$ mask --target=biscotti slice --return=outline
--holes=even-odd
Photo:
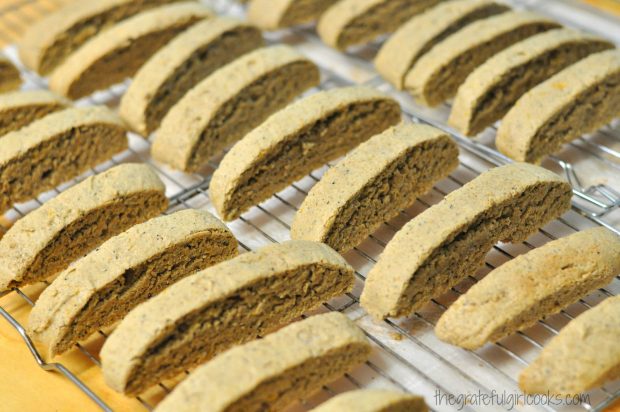
[[[73,261],[87,253],[111,237],[134,225],[157,215],[167,208],[164,185],[149,166],[141,164],[123,164],[91,177],[68,189],[17,221],[0,240],[0,291],[45,279],[63,270]]]
[[[121,118],[105,106],[93,106],[89,107],[71,108],[53,113],[22,128],[0,137],[0,212],[3,212],[13,204],[27,200],[81,174],[90,168],[108,159],[127,148],[126,130]]]
[[[340,0],[330,7],[321,15],[317,28],[318,34],[325,43],[335,48],[343,50],[351,46],[368,43],[379,35],[392,32],[413,16],[440,2],[442,0]]]
[[[169,112],[164,119],[154,141],[151,152],[154,158],[175,168],[187,171],[195,171],[209,159],[242,137],[264,121],[267,117],[288,104],[298,95],[319,83],[320,75],[316,65],[289,46],[279,45],[253,51],[218,70],[190,90]]]
[[[372,349],[361,329],[341,313],[333,312],[310,317],[288,326],[264,338],[229,350],[197,369],[155,408],[159,412],[172,411],[176,412],[197,410],[230,412],[279,411],[296,400],[308,396],[325,384],[338,378],[356,366],[367,360]]]
[[[563,144],[571,141],[583,134],[593,132],[620,114],[620,51],[615,49],[594,54],[570,66],[524,94],[508,112],[500,124],[496,139],[496,146],[503,153],[516,160],[538,163],[547,155],[559,150]]]
[[[103,372],[107,383],[117,391],[136,394],[166,378],[173,377],[187,368],[200,364],[232,346],[257,338],[293,320],[308,310],[351,289],[354,279],[353,270],[341,256],[324,244],[304,241],[291,241],[280,244],[267,246],[255,252],[246,253],[181,280],[154,298],[136,308],[123,320],[106,342],[102,350]]]
[[[62,109],[71,105],[70,101],[60,96],[46,90],[33,90],[31,91],[22,91],[0,94],[0,136],[4,135],[12,131],[17,130],[48,114]]]
[[[336,396],[323,403],[316,408],[312,409],[312,412],[426,412],[428,409],[422,397],[393,391],[373,389],[361,389],[346,392]]]
[[[526,393],[535,393],[571,395],[584,392],[620,378],[620,309],[620,295],[608,298],[593,308],[586,311],[570,322],[544,347],[538,358],[522,371],[519,377],[519,386]]]
[[[120,21],[142,11],[155,6],[173,2],[179,0],[89,0],[87,1],[73,1],[58,9],[29,27],[24,36],[19,43],[19,52],[21,61],[31,69],[43,75],[49,74],[71,54],[87,41],[98,33]]]
[[[277,29],[314,21],[329,7],[334,4],[338,0],[252,0],[249,4],[247,14],[249,21],[264,30],[273,30]]]
[[[515,242],[524,240],[549,221],[559,216],[569,208],[572,193],[571,186],[557,175],[543,168],[523,163],[515,163],[489,170],[448,195],[439,203],[422,212],[396,233],[367,277],[361,299],[362,306],[377,319],[407,315],[419,309],[432,298],[444,293],[468,275],[474,274],[484,263],[484,257],[497,241]]]
[[[273,115],[237,143],[226,155],[213,175],[209,190],[211,200],[220,215],[226,220],[233,220],[250,207],[256,205],[323,164],[342,155],[374,135],[399,122],[401,117],[399,104],[388,96],[376,90],[360,86],[322,91],[298,101]]]
[[[108,326],[121,319],[134,307],[153,296],[180,279],[197,271],[237,255],[237,242],[231,232],[217,219],[208,212],[189,209],[153,219],[132,227],[123,233],[111,238],[59,275],[38,299],[29,317],[30,336],[45,345],[51,357],[64,352],[102,327]]]
[[[416,198],[430,189],[434,183],[448,175],[458,164],[458,149],[455,142],[444,132],[426,125],[403,123],[373,137],[355,149],[343,160],[326,172],[318,183],[312,188],[300,207],[291,226],[291,238],[324,242],[342,254],[357,245],[384,222],[388,221],[415,202]]]
[[[156,52],[178,34],[196,22],[211,17],[211,10],[200,4],[193,1],[158,7],[138,14],[121,22],[92,38],[64,60],[51,74],[49,85],[52,90],[73,99],[77,99],[120,82],[136,73],[141,66]]]
[[[459,87],[471,72],[490,57],[511,45],[531,36],[560,26],[558,23],[531,12],[511,11],[474,22],[455,32],[436,45],[418,60],[411,70],[405,76],[404,87],[422,103],[431,106],[435,106],[455,95]]]
[[[612,48],[613,44],[601,38],[585,34],[569,29],[556,29],[536,35],[515,44],[493,56],[471,73],[459,88],[450,113],[449,123],[463,133],[470,136],[477,134],[496,121],[502,118],[521,96],[530,89],[558,72],[591,54]]]
[[[18,70],[9,59],[4,56],[5,55],[0,54],[0,93],[2,93],[15,90],[19,88],[22,82],[20,74]]]
[[[398,89],[403,90],[405,76],[418,60],[423,55],[448,36],[475,21],[489,17],[509,10],[509,6],[489,0],[455,0],[441,3],[419,15],[414,17],[400,27],[384,44],[379,51],[374,61],[377,71],[387,80]]]
[[[200,22],[180,34],[163,47],[140,68],[121,101],[119,112],[135,131],[145,136],[158,128],[162,119],[169,110],[190,89],[217,69],[246,53],[261,46],[263,42],[262,35],[258,29],[236,20],[222,17]]]
[[[437,323],[435,331],[440,340],[469,349],[475,349],[489,342],[493,342],[532,325],[540,319],[557,312],[580,298],[609,283],[620,271],[620,238],[603,227],[587,230],[553,241],[505,263],[487,275],[450,306]]]

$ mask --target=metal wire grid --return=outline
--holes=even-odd
[[[392,235],[409,219],[483,171],[500,163],[502,159],[486,147],[456,135],[462,150],[460,167],[455,172],[393,221],[384,224],[382,228],[346,256],[356,269],[357,282],[353,291],[325,305],[323,310],[339,310],[356,319],[376,348],[372,357],[363,367],[324,388],[323,392],[293,408],[302,410],[315,404],[320,400],[351,387],[387,386],[424,394],[428,402],[436,388],[446,394],[457,394],[465,391],[490,393],[494,390],[517,390],[515,377],[519,369],[531,360],[549,337],[555,335],[562,325],[603,298],[620,293],[620,284],[618,278],[610,285],[529,329],[475,352],[456,349],[437,341],[432,332],[435,322],[449,303],[461,294],[482,275],[502,262],[556,237],[569,234],[593,223],[607,225],[600,218],[607,210],[590,213],[577,204],[573,211],[546,227],[522,245],[496,245],[488,257],[485,270],[452,289],[450,293],[435,299],[426,308],[406,319],[386,321],[381,325],[372,323],[359,307],[359,295],[366,274]],[[249,251],[268,243],[286,240],[293,215],[310,188],[331,165],[327,165],[248,212],[230,225],[244,250]],[[206,193],[210,173],[218,164],[212,161],[203,174],[186,175],[168,170],[153,162],[148,155],[149,143],[138,137],[130,136],[130,149],[81,177],[25,205],[16,206],[8,215],[12,220],[41,205],[48,198],[93,174],[125,161],[141,161],[152,165],[165,182],[171,202],[170,209],[193,207],[212,209]],[[110,410],[87,386],[61,365],[44,363],[18,323],[1,307],[0,313],[16,327],[41,365],[65,374],[105,410]],[[601,410],[620,395],[620,385],[601,388],[591,393],[592,402],[581,404],[586,410]],[[104,93],[98,93],[79,104],[98,104],[117,101],[124,91],[124,86],[117,86]],[[347,80],[323,68],[323,80],[319,90],[351,83]],[[423,115],[406,110],[409,120],[446,127]],[[33,73],[24,72],[24,76],[39,87],[46,87],[45,82]],[[97,355],[78,345],[82,355],[99,366]],[[366,83],[381,88],[387,86],[374,76]],[[139,400],[147,410],[154,405],[139,396]],[[31,305],[33,301],[19,289],[17,293]],[[306,40],[315,41],[310,34],[301,30]],[[169,388],[161,383],[158,390],[168,392]],[[447,382],[452,377],[456,382]],[[473,409],[465,404],[464,409]]]

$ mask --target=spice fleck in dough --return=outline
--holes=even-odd
[[[515,163],[489,170],[448,195],[440,202],[421,213],[400,229],[388,244],[377,263],[369,272],[361,298],[362,307],[376,318],[405,316],[419,309],[432,298],[443,293],[467,276],[473,274],[483,265],[485,256],[497,241],[511,242],[522,241],[545,224],[569,209],[572,192],[571,186],[554,173],[543,168],[523,163]]]
[[[71,105],[70,101],[60,96],[46,90],[33,90],[31,91],[19,91],[2,94],[0,94],[0,137],[8,133],[19,129],[51,113],[65,108]]]
[[[267,246],[255,252],[246,253],[183,279],[152,299],[130,312],[108,339],[102,349],[103,371],[107,383],[117,391],[132,394],[139,393],[163,379],[175,376],[190,367],[200,364],[232,346],[257,338],[293,320],[318,305],[351,289],[354,279],[353,270],[340,255],[324,244],[305,241],[290,241]]]
[[[620,309],[620,295],[606,298],[602,303],[575,318],[566,326],[545,346],[540,354],[519,376],[519,386],[526,393],[556,394],[571,395],[582,393],[620,378]]]
[[[122,164],[87,179],[63,192],[17,221],[0,240],[0,291],[45,279],[63,270],[73,261],[84,255],[111,237],[133,226],[159,214],[166,209],[168,202],[164,194],[165,186],[149,166],[142,164]]]
[[[355,149],[343,160],[326,172],[321,179],[311,190],[300,207],[291,226],[291,238],[324,242],[343,254],[354,247],[385,222],[390,220],[415,202],[416,198],[430,189],[435,182],[448,175],[458,164],[458,149],[455,142],[447,135],[439,130],[429,126],[403,123],[373,137]]]
[[[273,113],[289,104],[294,98],[309,88],[318,85],[320,78],[318,67],[311,61],[289,46],[277,45],[256,50],[245,55],[218,70],[191,89],[168,113],[156,135],[151,152],[154,158],[175,168],[189,172],[197,170],[212,157],[218,154],[228,146],[234,143],[260,124]]]
[[[156,412],[179,412],[200,410],[214,412],[225,411],[230,412],[279,411],[294,401],[310,395],[324,385],[338,378],[367,359],[372,350],[362,330],[344,315],[338,312],[332,312],[311,317],[288,326],[261,339],[230,349],[192,372],[188,378],[174,389],[156,408]]]
[[[597,228],[579,232],[546,244],[503,264],[488,274],[451,305],[438,322],[435,329],[437,336],[443,341],[469,349],[475,349],[488,342],[494,342],[517,331],[527,328],[539,320],[560,310],[595,290],[608,284],[620,271],[620,238],[605,228]]]
[[[210,198],[223,220],[233,220],[246,210],[264,200],[328,161],[337,158],[364,141],[400,121],[401,116],[399,104],[384,93],[363,86],[354,86],[320,92],[298,101],[273,115],[237,143],[226,155],[213,175],[209,190]]]
[[[197,271],[237,255],[237,243],[231,232],[217,219],[206,211],[189,209],[152,219],[132,227],[125,232],[111,238],[60,274],[42,294],[30,314],[28,327],[31,337],[45,344],[51,357],[66,351],[79,341],[85,339],[101,328],[108,326],[121,319],[135,306],[157,294],[178,280]]]
[[[49,84],[51,90],[73,99],[79,99],[99,90],[105,89],[134,75],[149,58],[175,36],[197,22],[212,17],[211,11],[197,2],[184,2],[151,9],[125,20],[95,36],[70,55],[51,74]]]

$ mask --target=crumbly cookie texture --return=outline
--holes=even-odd
[[[490,57],[513,44],[531,36],[551,29],[561,27],[559,23],[531,12],[511,11],[476,21],[455,32],[433,47],[429,52],[422,56],[406,75],[404,83],[407,90],[421,103],[431,106],[435,106],[454,96],[460,86],[466,79],[468,75]]]
[[[314,63],[289,46],[277,45],[256,50],[243,56],[212,74],[189,91],[169,112],[163,120],[154,140],[151,152],[154,158],[175,168],[190,172],[197,170],[211,158],[241,138],[264,121],[272,114],[289,104],[295,97],[319,83],[320,75],[318,68]]]
[[[620,296],[613,296],[606,299],[595,307],[580,315],[566,326],[545,346],[540,354],[519,376],[519,386],[526,393],[579,394],[620,378],[620,313]]]
[[[140,13],[121,22],[95,36],[66,58],[51,74],[49,84],[50,89],[72,99],[82,98],[98,90],[105,89],[134,75],[150,57],[174,37],[198,21],[212,17],[212,12],[206,7],[194,1],[162,6]]]
[[[356,148],[343,160],[326,172],[318,183],[312,188],[300,207],[291,226],[291,238],[324,242],[343,254],[354,247],[385,222],[390,220],[415,202],[416,198],[430,189],[434,183],[446,176],[458,166],[458,149],[455,142],[444,132],[426,125],[402,123],[373,137]]]
[[[119,112],[134,130],[146,137],[159,126],[161,121],[168,111],[193,87],[216,70],[248,52],[262,46],[263,40],[260,31],[254,27],[233,19],[220,17],[197,23],[173,39],[163,47],[140,68],[121,100]]]
[[[351,46],[367,43],[371,41],[381,34],[391,33],[413,16],[436,4],[442,0],[340,0],[330,7],[321,15],[317,27],[318,34],[325,43],[337,49],[345,49]]]
[[[70,108],[50,114],[20,129],[2,136],[2,151],[0,151],[0,213],[8,209],[12,204],[26,201],[75,177],[127,148],[126,130],[123,122],[114,112],[103,106],[89,106],[91,107]]]
[[[547,155],[559,150],[563,145],[586,133],[594,132],[620,114],[620,51],[615,49],[593,54],[561,71],[524,94],[508,112],[500,124],[496,139],[496,146],[503,153],[516,160],[538,163]]]
[[[497,241],[512,242],[521,241],[537,231],[540,227],[569,209],[572,192],[571,186],[557,175],[543,168],[523,163],[515,163],[489,170],[448,195],[439,203],[422,212],[399,230],[389,243],[367,277],[361,299],[362,306],[376,318],[405,316],[419,309],[432,298],[443,293],[467,276],[475,273],[484,263],[484,257]]]
[[[68,189],[17,221],[0,240],[0,291],[45,279],[63,270],[72,262],[98,246],[110,237],[122,232],[135,224],[145,221],[159,214],[166,209],[168,202],[164,194],[165,186],[149,166],[141,164],[123,164],[91,177]]]
[[[465,134],[471,136],[477,134],[496,121],[502,118],[524,93],[565,68],[594,53],[613,48],[613,44],[601,38],[564,28],[544,32],[521,41],[493,56],[471,73],[459,88],[450,113],[449,123]]]
[[[338,395],[328,400],[312,410],[312,412],[427,412],[428,408],[422,397],[414,395],[387,390],[369,389],[361,389],[346,392]]]
[[[71,106],[71,102],[63,97],[46,90],[33,90],[31,91],[19,91],[0,94],[0,137],[8,133],[19,129],[51,113]]]
[[[329,7],[338,1],[336,0],[252,0],[249,4],[247,13],[249,21],[264,30],[275,30],[281,28],[293,26],[314,21]]]
[[[60,274],[40,296],[30,314],[28,328],[32,337],[45,345],[51,357],[62,353],[100,329],[122,319],[130,310],[185,276],[237,255],[237,241],[229,230],[216,218],[206,211],[189,209],[152,219],[132,227],[125,232],[111,238]]]
[[[137,394],[165,378],[172,377],[211,358],[215,355],[233,346],[262,336],[293,320],[320,304],[351,289],[354,279],[354,271],[340,255],[324,244],[305,241],[291,241],[265,247],[255,252],[246,253],[185,278],[131,312],[120,324],[105,343],[101,352],[104,377],[110,386],[120,392]]]
[[[405,76],[420,58],[436,45],[453,33],[478,20],[502,13],[510,9],[507,5],[488,0],[454,0],[441,3],[410,19],[388,38],[379,51],[374,61],[377,71],[387,80],[398,89],[403,90]]]
[[[525,254],[519,256],[495,269],[472,287],[448,308],[437,323],[435,331],[440,340],[469,349],[475,349],[489,342],[493,342],[532,325],[540,319],[557,312],[576,300],[609,283],[620,271],[620,238],[605,228],[596,228],[577,233],[548,243]]]
[[[13,91],[19,88],[22,82],[20,74],[18,70],[10,60],[4,56],[5,55],[0,54],[0,93],[4,93],[6,92]]]
[[[366,360],[370,354],[371,348],[362,330],[344,315],[338,312],[325,313],[299,321],[261,339],[230,349],[191,373],[189,377],[174,389],[156,408],[157,412],[202,410],[235,412],[260,411],[277,411],[294,401],[308,395]]]
[[[149,8],[180,0],[89,0],[87,1],[73,1],[58,9],[30,26],[18,44],[18,49],[21,61],[31,69],[43,75],[48,75],[78,48],[100,32],[123,20]]]
[[[249,208],[261,202],[326,162],[342,155],[374,135],[399,122],[401,117],[399,104],[384,93],[363,86],[354,86],[323,91],[300,100],[273,115],[237,143],[226,155],[213,175],[209,190],[210,198],[223,220],[233,220]]]

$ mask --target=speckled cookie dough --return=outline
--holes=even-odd
[[[0,137],[0,211],[3,212],[13,204],[31,199],[37,195],[75,177],[127,148],[126,128],[120,118],[108,108],[101,106],[70,108],[50,114],[20,129]]]
[[[502,50],[528,37],[560,26],[560,24],[532,12],[512,11],[476,21],[455,32],[436,45],[427,53],[421,57],[405,77],[405,89],[411,93],[419,102],[431,106],[435,106],[452,97],[456,94],[458,88],[466,79],[469,74],[490,57]]]
[[[329,7],[338,1],[336,0],[252,0],[249,4],[247,13],[249,21],[264,30],[274,30],[314,21]]]
[[[428,410],[423,398],[419,396],[387,390],[373,389],[359,389],[345,392],[334,397],[323,403],[316,408],[312,409],[312,412],[427,412]]]
[[[555,313],[595,290],[608,284],[620,271],[620,238],[605,228],[596,228],[576,233],[545,244],[502,265],[488,274],[451,305],[436,325],[435,331],[440,340],[469,349],[475,349],[489,342],[495,342],[515,332],[535,324],[538,320]]]
[[[197,23],[176,37],[163,47],[140,68],[121,100],[119,112],[134,130],[146,137],[153,131],[158,128],[163,117],[190,89],[216,70],[248,52],[262,46],[263,40],[259,30],[245,23],[230,18],[220,17]]]
[[[475,21],[482,19],[510,10],[507,5],[488,0],[454,0],[441,3],[419,15],[412,18],[400,27],[384,44],[379,51],[374,62],[378,72],[395,87],[402,90],[404,86],[404,77],[420,58],[437,44],[450,35]]]
[[[566,326],[545,346],[540,354],[519,376],[519,386],[525,393],[562,394],[572,395],[584,392],[620,378],[620,313],[620,296],[613,296],[577,317]]]
[[[126,317],[108,339],[102,349],[103,371],[107,383],[117,391],[134,394],[142,391],[163,379],[175,376],[187,368],[200,364],[226,349],[261,336],[295,319],[308,310],[351,289],[354,279],[353,270],[342,257],[326,245],[307,241],[290,241],[281,244],[269,245],[255,252],[246,253],[181,280],[154,298],[139,306]]]
[[[319,83],[320,74],[317,66],[294,49],[284,44],[255,50],[218,70],[190,90],[169,112],[164,119],[154,141],[151,152],[154,158],[175,168],[187,171],[195,171],[212,157],[218,154],[228,146],[241,138],[260,124],[273,113],[289,104],[295,97]]]
[[[95,36],[66,58],[51,74],[49,84],[51,90],[73,99],[82,98],[98,90],[105,89],[130,77],[156,52],[174,37],[190,26],[201,20],[209,18],[213,15],[208,8],[196,2],[185,2],[162,6],[140,13],[121,22]]]
[[[266,337],[229,350],[192,372],[188,378],[174,389],[172,393],[156,408],[156,412],[179,412],[201,410],[228,412],[279,411],[292,402],[311,394],[325,384],[338,378],[356,366],[367,360],[372,349],[361,329],[341,313],[333,312],[311,317],[288,326]]]
[[[121,319],[133,308],[185,276],[237,255],[237,241],[229,230],[216,218],[206,211],[190,209],[155,218],[135,226],[107,241],[60,274],[40,296],[30,314],[28,327],[31,337],[44,344],[50,357],[63,353],[79,341],[85,339],[96,331]]]
[[[73,261],[84,255],[111,237],[133,226],[159,214],[166,209],[168,202],[164,194],[165,186],[149,166],[141,164],[123,164],[91,177],[68,189],[17,221],[0,240],[0,291],[45,279],[63,270]]]
[[[460,188],[450,193],[440,202],[421,213],[399,230],[386,247],[377,263],[371,270],[367,277],[361,299],[362,306],[377,319],[405,316],[419,309],[432,298],[445,292],[468,275],[474,274],[484,263],[484,257],[497,241],[510,242],[522,241],[541,227],[570,208],[572,189],[570,185],[554,173],[543,168],[523,163],[514,163],[486,171]]]
[[[65,108],[71,105],[70,101],[60,96],[46,90],[35,90],[31,91],[20,91],[0,94],[0,137],[8,133],[19,129],[51,113]]]
[[[343,160],[326,172],[318,183],[312,188],[300,207],[291,226],[291,238],[320,241],[343,253],[354,247],[385,222],[390,220],[415,202],[416,198],[430,189],[434,183],[446,176],[458,165],[458,149],[455,142],[444,132],[426,125],[403,123],[373,137],[355,149]]]
[[[503,153],[516,160],[538,163],[547,155],[559,150],[563,144],[572,141],[583,134],[593,132],[609,122],[620,114],[620,51],[615,49],[591,55],[558,73],[523,95],[505,116],[499,127],[496,139],[497,148]]]
[[[337,158],[374,135],[399,122],[401,117],[399,104],[387,95],[376,90],[361,86],[354,86],[320,92],[298,101],[273,115],[237,143],[226,155],[213,175],[209,190],[211,200],[223,220],[233,220],[246,210],[264,200],[328,161]]]

